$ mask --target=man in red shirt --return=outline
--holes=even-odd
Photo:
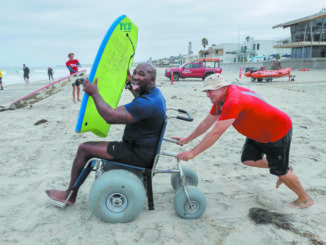
[[[76,59],[74,59],[74,53],[69,53],[68,56],[69,60],[66,62],[66,66],[70,72],[70,76],[71,75],[75,73],[78,72],[78,67],[80,67],[81,66],[78,60]],[[80,84],[79,80],[75,80],[77,81],[72,84],[73,90],[72,94],[73,96],[73,102],[76,103],[75,96],[76,86],[77,88],[77,100],[80,101]]]
[[[288,115],[269,104],[255,92],[239,86],[234,85],[224,80],[222,75],[218,74],[213,74],[205,79],[203,91],[207,94],[213,104],[211,111],[206,117],[188,137],[184,138],[174,137],[178,140],[178,144],[186,144],[204,133],[212,126],[212,130],[208,132],[199,144],[189,151],[180,152],[176,157],[182,160],[187,161],[193,158],[213,145],[227,129],[232,125],[240,133],[247,137],[243,150],[241,158],[242,163],[248,166],[264,168],[269,168],[271,174],[278,176],[276,185],[277,189],[283,182],[290,189],[298,195],[297,200],[287,204],[287,206],[297,208],[305,208],[313,205],[313,201],[303,188],[297,176],[293,173],[293,169],[289,167],[289,153],[292,134],[292,122]]]

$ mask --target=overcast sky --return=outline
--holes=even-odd
[[[155,59],[187,53],[188,43],[192,42],[193,51],[196,53],[202,48],[200,40],[204,37],[208,39],[209,44],[234,43],[242,42],[246,36],[251,36],[257,39],[275,39],[290,36],[290,29],[272,29],[272,26],[316,13],[326,6],[326,0],[273,0],[269,1],[255,0],[148,0],[69,0],[0,0],[0,66],[20,66],[24,63],[30,66],[64,65],[69,52],[74,52],[82,64],[92,64],[100,44],[108,29],[115,19],[125,13],[138,27],[139,32],[135,61],[143,61],[151,57]]]

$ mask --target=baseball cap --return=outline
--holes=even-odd
[[[204,82],[204,86],[202,90],[204,92],[206,92],[208,90],[216,90],[225,86],[227,86],[231,84],[231,82],[227,81],[225,81],[222,75],[218,73],[217,73],[210,75],[205,78]]]

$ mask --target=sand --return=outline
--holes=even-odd
[[[1,135],[0,140],[0,162],[1,166],[0,181],[0,244],[180,244],[310,244],[309,240],[291,232],[283,230],[271,225],[256,225],[248,216],[249,208],[258,207],[290,215],[294,218],[293,222],[297,228],[313,232],[326,242],[326,133],[325,128],[326,112],[326,70],[313,70],[308,72],[295,71],[296,81],[289,83],[286,78],[281,78],[269,83],[251,83],[249,78],[243,76],[237,84],[256,91],[270,103],[289,114],[293,122],[293,137],[290,161],[303,186],[315,201],[315,205],[303,210],[298,210],[285,207],[284,203],[295,199],[296,195],[283,185],[279,189],[275,188],[276,177],[269,174],[268,170],[248,167],[240,164],[240,154],[245,138],[231,127],[215,145],[194,159],[184,164],[195,170],[200,178],[198,187],[207,198],[207,209],[201,218],[194,220],[186,220],[177,216],[173,207],[174,192],[170,184],[170,176],[163,174],[155,176],[153,180],[155,211],[149,211],[145,208],[135,220],[126,224],[111,224],[102,222],[92,214],[88,202],[88,194],[94,179],[94,175],[90,176],[81,188],[76,204],[63,210],[48,204],[44,190],[50,188],[64,189],[68,184],[72,162],[79,144],[85,141],[103,140],[89,133],[77,134],[74,131],[80,105],[72,102],[72,89],[69,85],[61,92],[29,108],[0,112]],[[211,106],[210,102],[201,91],[202,81],[197,79],[179,81],[171,85],[169,80],[164,77],[164,69],[158,69],[157,84],[165,96],[168,106],[188,110],[195,117],[192,123],[170,119],[165,136],[187,136],[207,114]],[[7,105],[16,99],[45,85],[46,81],[32,82],[27,89],[24,84],[8,86],[0,93],[0,105]],[[120,140],[123,132],[123,125],[113,125],[106,140]],[[173,158],[162,157],[158,165],[163,168],[175,167],[176,162]],[[227,70],[223,72],[227,79],[233,80],[238,77],[238,71]],[[164,143],[163,149],[179,152],[182,148],[170,143]],[[120,104],[128,103],[133,97],[124,90]],[[189,149],[198,143],[198,139],[183,148]],[[42,119],[48,122],[36,126],[33,124]]]

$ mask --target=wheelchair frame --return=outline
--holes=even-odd
[[[180,159],[177,159],[177,169],[157,169],[157,166],[160,156],[176,157],[177,153],[168,151],[161,151],[161,147],[164,140],[171,143],[177,143],[177,140],[168,137],[164,137],[165,132],[168,120],[172,118],[187,121],[193,121],[193,119],[187,111],[180,109],[171,108],[167,108],[167,110],[173,110],[186,115],[186,117],[178,115],[174,116],[167,116],[162,129],[153,164],[152,168],[146,168],[134,166],[126,164],[98,158],[93,158],[89,159],[75,183],[68,196],[66,200],[62,203],[52,203],[62,208],[66,207],[67,203],[74,191],[80,187],[88,176],[91,171],[96,171],[96,178],[105,172],[103,168],[106,164],[110,164],[119,165],[125,168],[136,169],[142,171],[143,178],[142,180],[146,190],[148,201],[148,210],[154,210],[153,190],[152,185],[152,179],[155,174],[162,173],[180,173],[181,185],[183,189],[191,209],[193,208],[193,205],[187,189],[186,182],[186,178],[183,170],[181,166]]]

